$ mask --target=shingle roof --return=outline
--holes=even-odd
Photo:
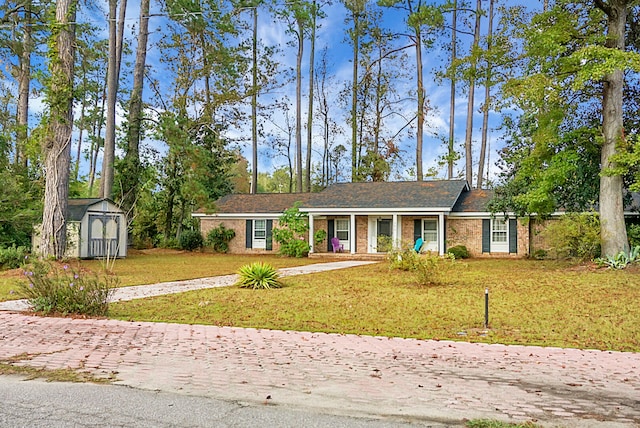
[[[67,220],[72,221],[81,221],[90,206],[102,201],[105,199],[97,198],[79,198],[77,199],[69,199],[68,202],[67,216]]]
[[[460,196],[468,187],[466,180],[443,180],[439,181],[407,182],[376,182],[340,183],[332,185],[323,191],[313,196],[303,207],[308,208],[371,208],[375,209],[384,208],[398,209],[407,208],[452,208]]]
[[[273,213],[281,214],[287,209],[292,207],[294,203],[299,201],[303,203],[316,194],[306,193],[271,193],[267,194],[232,194],[224,196],[216,201],[214,212],[219,213],[232,214]],[[209,211],[201,209],[197,212],[206,213]]]
[[[456,203],[452,211],[455,212],[488,212],[487,204],[494,197],[494,192],[491,190],[474,189],[462,194]]]

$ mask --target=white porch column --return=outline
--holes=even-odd
[[[393,213],[392,218],[392,245],[394,249],[399,247],[398,246],[398,215]]]
[[[444,255],[445,253],[445,233],[444,214],[440,213],[438,217],[438,238],[439,236],[438,243],[439,255]]]
[[[309,214],[309,242],[310,248],[309,252],[310,254],[314,252],[314,218],[313,214]]]
[[[355,214],[351,214],[350,217],[350,232],[349,249],[350,253],[354,254],[356,251],[356,221]]]

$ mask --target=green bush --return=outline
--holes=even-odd
[[[627,233],[629,241],[630,247],[633,247],[640,246],[640,224],[631,224],[627,226]]]
[[[459,246],[454,246],[448,249],[447,253],[452,255],[457,259],[465,259],[470,257],[470,254],[466,246],[462,245],[457,245]]]
[[[0,270],[14,269],[19,267],[23,265],[27,256],[28,252],[27,248],[22,246],[15,247],[15,245],[7,248],[0,248]]]
[[[447,283],[453,268],[463,266],[455,263],[455,257],[448,252],[444,257],[430,251],[420,254],[416,253],[411,245],[405,246],[401,249],[393,249],[387,255],[390,269],[397,269],[413,273],[417,281],[420,285],[438,285]]]
[[[179,241],[180,249],[189,251],[193,251],[202,247],[203,245],[203,238],[201,232],[198,230],[185,230],[181,235]]]
[[[256,262],[251,264],[242,266],[238,271],[239,278],[237,284],[240,288],[263,289],[282,288],[282,284],[279,280],[279,275],[274,267],[268,264],[261,262]]]
[[[416,265],[420,256],[414,249],[413,245],[407,244],[400,248],[395,248],[388,252],[386,257],[389,263],[390,269],[397,269],[405,271],[411,271],[415,270]]]
[[[420,285],[441,285],[447,283],[451,272],[454,270],[455,264],[455,257],[449,253],[443,256],[440,256],[434,253],[428,252],[419,256],[415,269],[415,274]]]
[[[99,276],[78,271],[66,265],[59,267],[36,260],[27,267],[24,272],[27,281],[20,284],[20,296],[28,300],[34,311],[45,313],[79,314],[95,316],[103,316],[107,314],[109,302],[115,288],[119,283],[119,279],[112,275]]]
[[[600,238],[600,225],[598,216],[595,214],[565,214],[558,220],[551,220],[548,225],[541,233],[543,238],[557,258],[577,258],[583,260],[591,260],[599,256],[601,243]]]
[[[548,254],[548,253],[546,250],[542,249],[538,249],[533,252],[532,257],[537,260],[543,260],[547,258]]]
[[[318,246],[327,239],[327,233],[324,229],[319,229],[314,232],[314,246]]]
[[[273,227],[273,240],[280,244],[279,253],[286,256],[299,258],[307,256],[310,250],[310,245],[305,239],[305,235],[309,229],[308,220],[307,216],[299,211],[299,204],[297,201],[293,207],[286,210],[279,218],[278,227]]]
[[[206,245],[212,248],[216,252],[223,253],[227,253],[229,249],[229,242],[237,235],[233,229],[227,229],[222,223],[216,228],[210,230],[207,234]]]

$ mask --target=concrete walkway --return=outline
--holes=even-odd
[[[508,346],[332,334],[106,320],[37,317],[22,313],[0,312],[0,360],[15,359],[17,364],[53,369],[69,367],[90,372],[97,376],[116,378],[116,383],[137,388],[175,392],[243,402],[282,405],[354,415],[396,417],[432,425],[460,425],[465,418],[489,418],[510,421],[532,421],[549,426],[580,427],[640,427],[640,354],[522,346]]]
[[[127,301],[141,298],[152,297],[162,295],[173,294],[202,289],[230,286],[234,284],[239,277],[235,274],[188,280],[167,282],[145,285],[123,287],[116,289],[111,299],[112,302],[121,301]],[[281,277],[292,276],[347,268],[370,264],[376,262],[368,261],[345,260],[336,262],[322,263],[279,269],[278,271]],[[0,311],[27,311],[30,307],[25,299],[0,302]]]

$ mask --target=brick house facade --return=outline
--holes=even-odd
[[[197,211],[194,216],[199,218],[203,235],[221,224],[235,231],[236,236],[229,244],[229,253],[260,254],[278,252],[278,244],[271,239],[271,229],[277,226],[280,215],[297,202],[301,212],[308,214],[310,230],[305,240],[319,230],[327,232],[327,239],[317,245],[311,242],[311,253],[333,253],[330,237],[338,238],[345,253],[358,254],[385,253],[388,245],[413,246],[419,237],[424,241],[422,250],[444,254],[447,248],[457,245],[465,245],[473,257],[526,257],[530,251],[530,223],[512,217],[494,216],[485,208],[492,195],[490,191],[470,189],[465,180],[443,180],[422,182],[346,183],[335,184],[318,193],[270,194],[241,194],[225,196],[216,202],[214,212]]]

